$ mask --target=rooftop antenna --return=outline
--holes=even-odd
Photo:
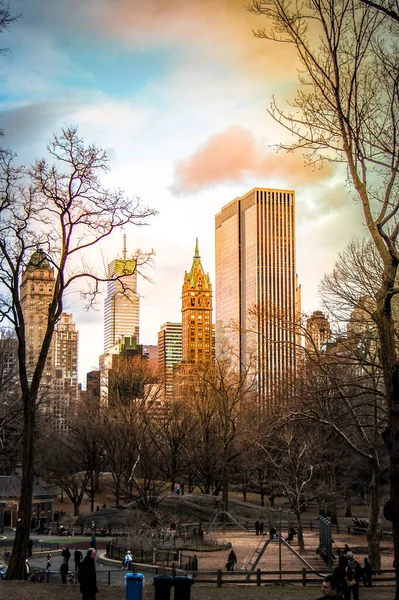
[[[124,234],[123,237],[123,260],[126,260],[126,234]]]

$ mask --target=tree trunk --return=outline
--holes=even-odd
[[[79,509],[80,503],[74,503],[74,516],[78,516],[80,513]]]
[[[228,469],[226,465],[223,470],[222,492],[222,500],[224,507],[224,509],[227,513],[228,509],[228,500],[229,502],[228,493],[229,489],[228,488]]]
[[[352,510],[351,496],[349,492],[345,497],[346,508],[345,511],[345,517],[348,518],[352,518],[353,515]]]
[[[24,420],[23,435],[24,439],[22,463],[22,473],[21,490],[16,527],[15,537],[10,560],[6,573],[6,579],[24,579],[25,569],[25,560],[27,556],[27,549],[32,513],[32,503],[34,472],[34,446],[36,423],[36,408],[34,399],[29,395],[24,398]]]
[[[377,464],[373,460],[372,469],[371,496],[370,500],[369,519],[369,526],[367,534],[368,548],[372,570],[381,570],[380,543],[380,538],[378,528],[378,521],[380,505],[380,471]]]
[[[247,486],[245,482],[244,481],[242,488],[243,501],[246,502],[247,500]]]
[[[305,546],[303,532],[303,528],[301,519],[301,515],[300,513],[296,511],[296,515],[298,523],[298,527],[297,536],[299,548],[299,552],[302,553],[305,551]]]
[[[392,260],[389,264],[385,263],[382,285],[378,295],[377,308],[374,315],[374,319],[377,325],[381,350],[380,354],[383,371],[386,398],[388,409],[388,425],[383,437],[388,448],[390,461],[389,475],[390,485],[390,499],[384,508],[384,516],[392,522],[392,529],[394,553],[394,560],[396,587],[395,600],[399,600],[399,365],[396,359],[396,339],[393,318],[391,310],[391,298],[390,293],[395,284],[397,264]]]

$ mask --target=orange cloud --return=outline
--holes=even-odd
[[[157,46],[178,47],[189,53],[196,53],[201,57],[216,58],[242,68],[248,74],[281,76],[290,71],[295,76],[296,55],[293,47],[288,44],[280,44],[255,38],[252,31],[264,28],[267,24],[265,17],[256,17],[246,10],[245,2],[240,0],[187,0],[180,2],[173,0],[115,0],[111,3],[107,0],[103,0],[102,10],[98,10],[94,17],[104,36],[110,36],[125,40],[128,45],[147,48]]]
[[[322,179],[326,179],[332,175],[333,169],[331,163],[325,163],[322,169],[305,167],[303,157],[298,153],[277,153],[271,149],[258,143],[251,131],[240,126],[234,125],[217,134],[211,135],[194,154],[178,163],[175,169],[174,180],[171,189],[174,194],[192,193],[217,184],[241,181],[247,176],[257,176],[269,179],[283,179],[290,188],[296,185],[313,185]]]

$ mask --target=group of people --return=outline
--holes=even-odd
[[[176,484],[174,488],[174,492],[176,496],[183,495],[184,495],[184,483],[180,483],[182,484]]]
[[[371,565],[367,558],[364,559],[364,567],[362,568],[358,561],[355,560],[353,553],[346,544],[344,550],[338,553],[338,564],[333,573],[324,578],[322,588],[323,596],[317,600],[325,597],[340,600],[359,600],[359,590],[360,582],[363,581],[364,585],[370,587],[372,586],[372,570]]]
[[[82,600],[95,600],[96,595],[98,592],[96,578],[95,560],[96,556],[96,549],[92,548],[89,548],[85,557],[83,558],[82,552],[77,548],[74,552],[75,569],[78,581],[80,585],[80,590],[82,594]],[[69,559],[71,554],[68,548],[64,548],[62,554],[63,558],[63,562],[60,568],[62,583],[66,584],[69,570]],[[69,576],[74,578],[69,581],[74,581],[75,574],[69,572]]]
[[[255,531],[256,535],[263,535],[264,531],[264,525],[263,521],[256,520],[255,525]]]

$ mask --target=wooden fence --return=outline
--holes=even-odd
[[[267,584],[276,584],[279,582],[286,584],[293,584],[305,586],[310,585],[320,585],[322,578],[327,572],[319,574],[304,568],[302,570],[290,571],[286,570],[282,571],[263,571],[259,569],[251,572],[242,570],[237,570],[232,572],[219,570],[217,571],[198,571],[192,575],[198,583],[215,585],[218,587],[225,585],[237,585],[241,584],[261,586]],[[395,572],[392,568],[385,570],[381,570],[376,574],[373,575],[373,586],[395,585]]]

